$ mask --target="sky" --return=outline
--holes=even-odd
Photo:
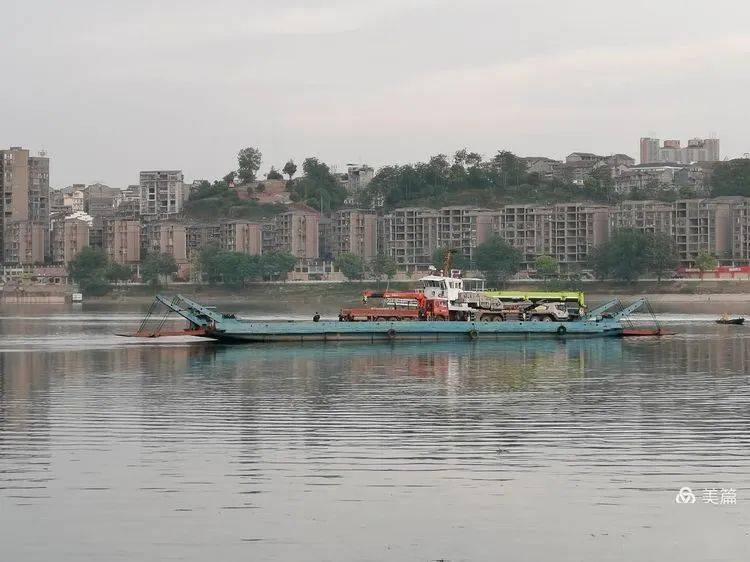
[[[238,149],[255,145],[263,152],[263,170],[314,155],[342,172],[348,163],[367,163],[373,166],[419,161],[439,153],[451,154],[463,147],[488,155],[504,149],[523,155],[562,157],[573,151],[638,155],[639,137],[680,138],[719,136],[724,157],[750,153],[750,31],[750,3],[745,0],[598,0],[450,0],[327,0],[99,1],[0,0],[0,149],[15,145],[49,153],[52,187],[100,181],[119,188],[138,182],[139,169],[183,169],[186,180],[218,178],[235,168]]]

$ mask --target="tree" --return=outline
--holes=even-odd
[[[364,263],[361,257],[350,253],[340,253],[333,262],[334,267],[343,273],[346,278],[350,280],[357,280],[362,279],[365,270]]]
[[[650,233],[632,229],[621,229],[616,231],[608,242],[597,247],[592,253],[591,262],[596,274],[600,279],[613,278],[618,280],[631,282],[635,281],[646,272],[654,273],[660,282],[665,274],[675,269],[678,262],[677,252],[671,237],[663,233]]]
[[[267,179],[272,180],[283,180],[283,177],[281,173],[280,173],[272,166],[266,177]]]
[[[142,279],[154,289],[159,286],[161,277],[171,275],[177,272],[178,268],[175,260],[173,256],[165,253],[157,254],[148,254],[145,259],[141,262],[141,266],[140,270]]]
[[[499,236],[494,236],[476,247],[475,254],[475,260],[477,268],[484,273],[487,280],[502,283],[520,270],[522,261],[522,253],[508,244],[504,239]]]
[[[695,266],[699,269],[701,280],[706,271],[714,270],[717,266],[717,260],[713,255],[706,251],[702,251],[697,254],[695,261]]]
[[[280,279],[288,274],[293,269],[297,262],[297,258],[289,252],[272,252],[262,256],[261,261],[263,272],[263,276],[272,279]]]
[[[392,257],[386,254],[378,254],[372,262],[371,267],[373,273],[378,279],[385,277],[389,280],[397,274],[397,263]]]
[[[710,176],[711,191],[713,196],[729,196],[734,195],[747,197],[750,196],[750,159],[746,158],[739,158],[716,164]]]
[[[281,171],[288,176],[290,181],[297,170],[297,166],[292,159],[287,161]]]
[[[673,272],[676,268],[678,264],[678,257],[675,245],[671,237],[664,233],[658,233],[654,234],[649,234],[649,240],[646,252],[648,269],[657,276],[657,280],[660,282],[666,273]]]
[[[293,199],[304,203],[319,210],[324,206],[331,210],[335,210],[341,207],[347,196],[346,188],[335,178],[326,164],[321,162],[316,158],[307,158],[303,164],[304,177],[295,181],[292,187],[292,195]]]
[[[544,279],[549,279],[557,276],[558,272],[558,264],[554,258],[548,255],[541,255],[535,258],[534,265],[537,273],[537,277]]]
[[[240,179],[244,183],[255,181],[257,172],[261,166],[262,158],[262,154],[258,148],[248,147],[239,151],[238,156],[238,168],[237,173]]]
[[[104,273],[105,278],[110,282],[127,281],[131,279],[132,275],[132,271],[130,267],[114,262],[108,263]]]
[[[471,266],[469,257],[465,255],[458,250],[453,250],[451,261],[451,269],[469,270]],[[444,266],[446,254],[449,248],[437,248],[433,254],[432,263],[437,270],[442,270]],[[446,275],[450,275],[449,271],[443,273]]]
[[[106,272],[109,264],[106,255],[101,250],[87,246],[81,249],[77,256],[68,264],[68,271],[70,276],[79,286],[82,292],[87,295],[105,295],[109,288],[108,282],[106,278]]]

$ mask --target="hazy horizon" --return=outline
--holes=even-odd
[[[263,170],[312,155],[342,170],[348,162],[364,162],[374,166],[417,161],[465,147],[489,156],[501,148],[520,154],[561,158],[573,151],[628,154],[637,159],[640,136],[682,139],[715,135],[721,139],[722,158],[750,152],[745,95],[750,81],[745,60],[750,53],[750,35],[745,31],[750,5],[735,0],[695,6],[683,1],[603,3],[584,0],[552,4],[538,0],[496,2],[473,0],[457,3],[423,0],[230,2],[206,3],[192,1],[105,3],[77,0],[64,3],[0,0],[4,29],[0,39],[5,87],[0,90],[0,149],[18,145],[50,154],[53,187],[100,181],[119,188],[137,182],[139,169],[183,169],[186,180],[221,177],[236,166],[236,151],[245,146],[258,146],[264,154]]]

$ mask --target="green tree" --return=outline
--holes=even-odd
[[[614,196],[614,181],[610,167],[606,166],[601,166],[592,170],[588,177],[584,181],[584,187],[592,192],[596,200],[610,202]]]
[[[487,280],[501,284],[520,270],[522,262],[522,253],[508,244],[501,236],[494,236],[485,242],[477,246],[475,253],[475,260],[477,268],[484,273]]]
[[[244,183],[255,181],[257,173],[261,165],[262,159],[262,154],[258,148],[252,147],[248,147],[239,151],[238,156],[238,168],[237,173],[240,180]]]
[[[386,254],[378,254],[372,262],[371,267],[373,273],[378,279],[385,277],[389,280],[395,276],[397,272],[397,263],[392,257]]]
[[[106,278],[106,274],[109,264],[106,255],[101,250],[90,247],[84,247],[78,254],[68,265],[68,272],[71,278],[77,283],[84,294],[96,296],[106,294],[109,289],[109,284]]]
[[[285,278],[290,271],[292,271],[298,260],[295,256],[288,252],[273,252],[263,255],[261,260],[263,272],[263,277],[274,279],[278,279]]]
[[[750,197],[750,159],[746,158],[739,158],[716,164],[710,176],[711,191],[713,196],[737,196]]]
[[[713,270],[717,267],[718,263],[716,259],[713,255],[706,251],[702,251],[697,254],[695,261],[695,266],[699,269],[701,280],[705,272]]]
[[[109,262],[105,270],[104,275],[108,282],[127,281],[132,278],[132,271],[130,267],[114,262]]]
[[[160,285],[160,279],[164,276],[172,275],[178,271],[176,261],[172,255],[163,253],[159,254],[149,254],[142,260],[140,270],[143,281],[147,283],[154,289]]]
[[[291,180],[297,170],[297,166],[292,159],[287,161],[281,171],[288,176],[289,180]]]
[[[321,162],[316,158],[307,158],[303,164],[304,177],[294,181],[292,188],[292,195],[294,200],[303,202],[312,207],[320,210],[323,205],[332,211],[341,207],[347,196],[347,192],[343,186],[333,175],[327,165]]]
[[[451,269],[459,269],[463,271],[470,269],[471,265],[469,257],[459,251],[454,249],[451,260]],[[450,248],[437,248],[433,254],[432,259],[432,263],[437,270],[442,270],[445,262],[446,253]],[[444,272],[446,276],[451,272]]]
[[[266,177],[267,179],[272,180],[283,180],[283,177],[281,173],[280,173],[272,166]]]
[[[596,275],[601,279],[612,278],[622,281],[634,282],[648,270],[651,264],[649,258],[649,249],[651,245],[651,238],[645,233],[635,229],[621,229],[614,232],[609,241],[596,247],[592,253],[590,260]]]
[[[537,273],[537,277],[544,279],[550,279],[556,277],[559,271],[558,264],[554,258],[548,255],[540,255],[535,258],[534,265]]]
[[[678,256],[674,242],[668,234],[662,233],[648,234],[649,241],[646,249],[647,263],[648,270],[657,276],[657,279],[660,283],[662,279],[667,273],[673,272],[678,266]]]
[[[340,253],[333,262],[334,267],[343,273],[346,278],[350,280],[359,280],[364,276],[365,268],[364,262],[360,256],[349,253]]]

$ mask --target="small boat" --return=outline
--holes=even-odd
[[[716,320],[716,324],[731,325],[744,325],[745,318],[741,317],[735,318],[723,318],[725,317]]]

